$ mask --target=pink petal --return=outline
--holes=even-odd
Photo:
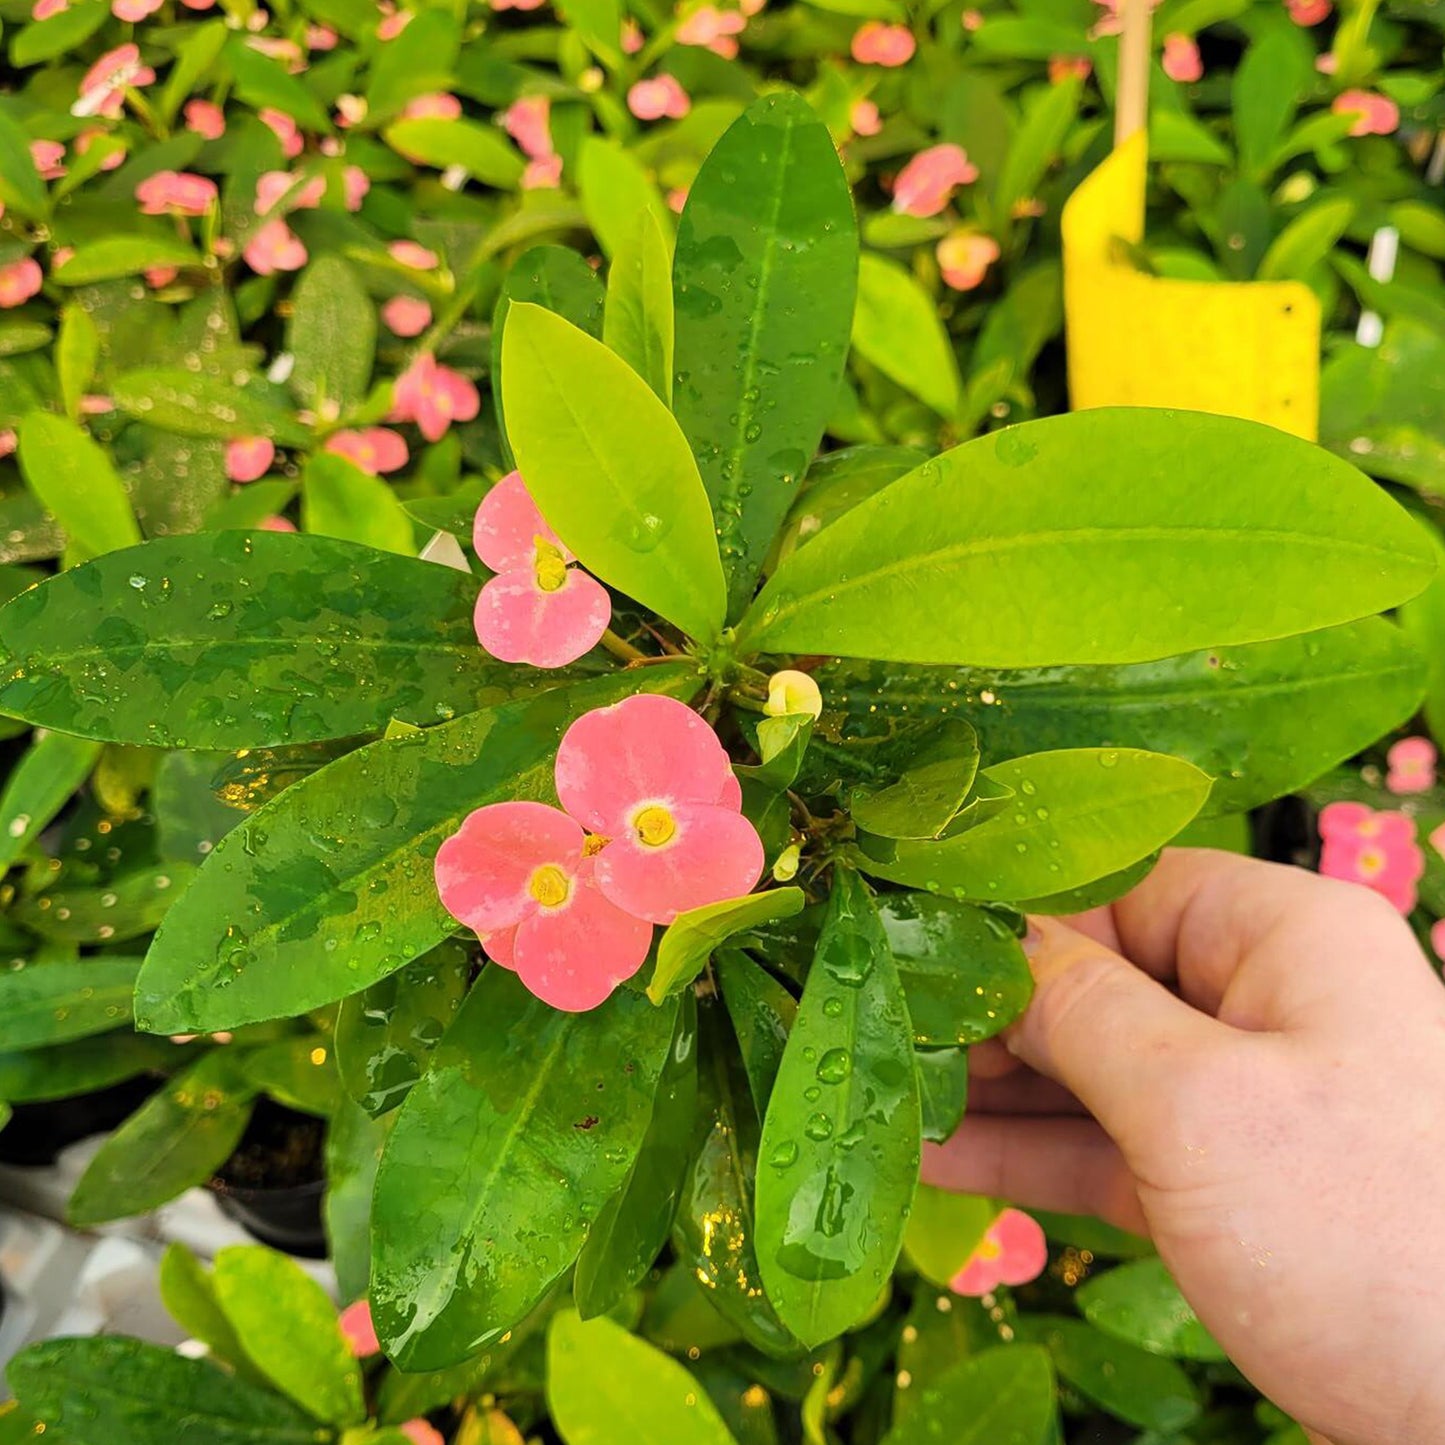
[[[1162,60],[1162,67],[1169,78],[1179,83],[1195,83],[1203,77],[1203,65],[1198,46],[1191,36],[1176,33],[1165,36]]]
[[[916,50],[916,40],[909,29],[902,25],[890,25],[874,19],[864,23],[854,35],[850,47],[853,58],[861,64],[876,64],[889,67],[903,66],[911,59]]]
[[[716,805],[685,803],[667,807],[677,830],[669,841],[653,847],[639,840],[635,827],[616,834],[595,860],[598,886],[614,904],[639,918],[662,924],[670,923],[681,912],[747,894],[757,882],[764,864],[764,848],[755,827],[741,813]]]
[[[275,447],[271,440],[263,436],[235,438],[227,444],[225,456],[225,469],[227,477],[233,482],[244,483],[255,481],[267,472],[275,458]]]
[[[589,830],[612,838],[627,831],[634,811],[646,802],[716,804],[733,778],[729,757],[713,730],[691,709],[673,698],[641,693],[609,707],[593,710],[575,721],[564,736],[557,755],[556,782],[560,800],[569,813]]]
[[[567,569],[562,586],[549,592],[539,586],[531,565],[499,574],[483,586],[474,611],[474,624],[479,643],[490,655],[502,661],[544,668],[564,667],[594,648],[611,621],[611,600],[605,588],[590,575],[575,567]]]
[[[531,160],[545,159],[554,153],[550,129],[550,99],[545,96],[532,96],[518,99],[500,115],[501,122],[507,133]]]
[[[895,211],[917,217],[931,217],[943,210],[957,186],[970,183],[977,178],[977,168],[970,163],[964,150],[955,144],[942,144],[925,150],[913,157],[899,174],[894,187],[893,207]]]
[[[481,937],[480,941],[489,959],[502,967],[515,971],[514,959],[516,927],[497,931]]]
[[[1357,833],[1362,825],[1366,824],[1374,817],[1374,811],[1366,805],[1354,802],[1335,802],[1327,805],[1320,813],[1318,821],[1319,833],[1323,839],[1351,836]]]
[[[428,302],[420,298],[398,295],[387,301],[381,309],[382,320],[395,335],[405,338],[418,337],[432,322],[432,310]]]
[[[546,522],[527,489],[519,471],[514,470],[497,482],[482,500],[474,520],[473,543],[479,559],[494,572],[533,567],[538,536],[559,549],[567,562],[575,560]]]
[[[342,1312],[339,1319],[339,1326],[355,1358],[365,1358],[380,1353],[381,1347],[376,1334],[367,1298],[363,1298],[356,1301]]]
[[[999,1275],[1001,1283],[1012,1286],[1026,1284],[1039,1276],[1047,1265],[1048,1247],[1043,1228],[1033,1217],[1020,1210],[1010,1208],[1004,1210],[989,1232],[1000,1248]]]
[[[985,1258],[977,1250],[960,1271],[950,1280],[949,1289],[959,1295],[978,1298],[992,1293],[1001,1282],[999,1270],[999,1260],[995,1257]]]
[[[435,860],[436,884],[442,903],[457,918],[480,935],[515,926],[539,908],[528,886],[536,869],[550,864],[572,878],[581,860],[584,836],[577,824],[555,808],[535,802],[521,801],[487,805],[470,813],[457,832],[443,842]]]
[[[741,811],[742,803],[742,792],[741,783],[735,773],[730,771],[723,783],[717,801],[717,806],[727,808],[733,811]]]
[[[399,1427],[401,1433],[407,1437],[414,1445],[446,1445],[445,1438],[436,1428],[423,1418],[417,1418],[406,1422]]]

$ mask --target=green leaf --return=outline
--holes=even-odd
[[[237,1374],[251,1383],[265,1384],[265,1378],[251,1362],[233,1326],[218,1302],[212,1273],[183,1245],[173,1242],[166,1250],[160,1262],[158,1282],[162,1300],[167,1310],[189,1336],[206,1344],[212,1355],[230,1366]]]
[[[216,1298],[251,1360],[283,1394],[321,1421],[343,1427],[357,1424],[367,1418],[359,1366],[339,1328],[336,1312],[323,1289],[293,1260],[268,1248],[242,1245],[223,1248],[216,1255],[212,1279]]]
[[[457,17],[441,8],[418,9],[402,33],[376,46],[366,93],[368,123],[374,126],[403,108],[410,99],[431,92],[450,92],[456,83],[454,73],[461,41]]]
[[[395,1112],[375,1119],[344,1098],[328,1122],[325,1150],[326,1191],[323,1203],[326,1234],[342,1300],[353,1300],[367,1293],[370,1273],[370,1223],[374,1183],[381,1156],[396,1117]]]
[[[553,1317],[547,1337],[547,1403],[565,1445],[636,1445],[642,1441],[666,1442],[670,1445],[735,1445],[734,1438],[703,1387],[683,1366],[606,1317],[585,1321],[565,1309]]]
[[[181,434],[228,440],[238,435],[264,435],[285,446],[306,447],[312,443],[311,433],[283,406],[280,392],[254,382],[238,387],[230,378],[178,369],[157,368],[127,371],[114,379],[109,390],[118,407],[152,426]]]
[[[100,350],[99,331],[89,312],[75,302],[63,308],[56,340],[55,366],[64,412],[73,421],[79,417],[82,397],[94,378]]]
[[[1431,577],[1434,561],[1406,514],[1354,470],[1295,437],[1254,423],[1200,414],[1123,408],[1086,411],[1011,427],[945,453],[858,506],[777,569],[740,627],[739,645],[764,650],[1010,667],[1144,661],[1203,646],[1254,642],[1357,619],[1413,597]]]
[[[1256,271],[1259,280],[1287,279],[1304,279],[1312,269],[1328,256],[1350,225],[1356,215],[1356,203],[1348,197],[1324,197],[1305,209],[1283,229],[1270,245]]]
[[[630,241],[639,214],[650,211],[665,236],[673,235],[673,217],[659,191],[636,157],[615,141],[596,136],[584,137],[577,156],[577,183],[586,220],[607,257],[615,258]]]
[[[1156,1257],[1135,1261],[1090,1278],[1076,1293],[1076,1302],[1090,1324],[1109,1335],[1155,1354],[1214,1363],[1226,1359],[1222,1349],[1200,1322],[1161,1260]]]
[[[211,1363],[184,1358],[172,1350],[125,1337],[103,1336],[52,1340],[30,1346],[9,1363],[8,1379],[25,1409],[69,1445],[160,1445],[189,1438],[217,1445],[316,1445],[316,1425],[283,1399],[231,1377]],[[177,1433],[183,1420],[186,1437]]]
[[[43,937],[81,944],[120,943],[152,932],[176,895],[189,880],[194,869],[188,864],[178,862],[148,865],[127,871],[101,886],[58,886],[14,903],[12,917]]]
[[[150,1038],[127,1031],[116,1031],[71,1043],[12,1053],[0,1053],[0,1097],[12,1103],[43,1102],[99,1090],[146,1073],[163,1074],[176,1066],[187,1056],[167,1039]]]
[[[0,875],[27,851],[90,774],[102,753],[99,744],[54,731],[38,736],[10,772],[0,798]]]
[[[572,1014],[552,1009],[529,994],[513,973],[489,966],[434,1054],[431,1067],[403,1105],[378,1171],[374,1202],[371,1304],[379,1335],[395,1362],[415,1372],[460,1362],[490,1338],[516,1326],[576,1257],[591,1218],[622,1185],[640,1147],[673,1029],[675,1009],[657,1010],[625,988],[590,1013]]]
[[[305,531],[407,556],[415,554],[414,527],[391,487],[382,478],[366,473],[342,456],[318,451],[307,459],[302,475],[302,520]]]
[[[877,901],[879,914],[903,985],[916,1047],[971,1045],[996,1034],[1022,1015],[1033,993],[1033,978],[1017,938],[1001,919],[983,909],[926,893],[899,892],[882,894]]]
[[[174,45],[175,62],[170,69],[156,105],[161,116],[168,123],[174,120],[183,103],[192,93],[198,82],[211,73],[230,35],[228,24],[222,19],[218,18],[197,24],[193,23],[185,27],[182,38]]]
[[[137,986],[137,1017],[142,1029],[160,1033],[206,1031],[300,1013],[367,987],[443,941],[457,928],[437,897],[431,862],[437,848],[475,806],[506,799],[553,800],[553,758],[563,730],[581,713],[643,690],[687,697],[696,685],[690,669],[685,665],[620,674],[472,714],[440,727],[372,742],[293,784],[224,837],[208,857],[194,885],[173,905],[153,943]]]
[[[225,48],[223,62],[231,70],[237,97],[255,110],[274,109],[294,118],[305,131],[325,134],[332,130],[331,119],[325,106],[303,79],[290,73],[284,66],[250,46],[244,36],[233,36]]]
[[[591,573],[675,623],[701,644],[713,642],[722,627],[726,607],[725,584],[707,498],[686,439],[662,403],[626,363],[570,323],[533,304],[512,306],[503,342],[503,388],[510,440],[530,492],[554,529]]]
[[[849,810],[856,824],[866,831],[889,838],[937,838],[962,807],[974,783],[980,761],[979,737],[973,728],[957,719],[945,719],[915,754],[914,762],[896,782],[877,789],[855,788],[850,796]]]
[[[962,1269],[1000,1213],[999,1202],[985,1196],[958,1193],[921,1183],[915,1196],[906,1231],[904,1249],[909,1261],[927,1281],[942,1288]]]
[[[887,863],[860,854],[858,865],[873,875],[962,899],[1017,902],[1077,887],[1118,871],[1167,843],[1199,810],[1209,793],[1210,779],[1189,763],[1164,755],[1129,749],[1074,749],[1030,755],[986,770],[983,776],[1013,789],[1016,797],[1004,810],[983,822],[936,842],[900,842]]]
[[[944,1438],[952,1445],[1045,1445],[1055,1420],[1055,1387],[1047,1353],[1041,1349],[1018,1345],[990,1350],[959,1362],[922,1393],[905,1418],[885,1438],[885,1445],[928,1445]]]
[[[604,343],[632,367],[666,406],[671,404],[674,362],[674,305],[669,242],[653,212],[644,210],[628,242],[619,249],[608,272],[603,337]]]
[[[747,954],[735,949],[720,950],[716,962],[717,980],[734,1029],[753,1101],[759,1117],[765,1112],[790,1031],[797,1014],[797,1002],[784,987]]]
[[[1428,544],[1442,564],[1442,571],[1421,594],[1400,609],[1399,618],[1403,631],[1415,644],[1425,660],[1426,674],[1425,716],[1433,736],[1445,736],[1445,541],[1433,525],[1421,519],[1420,526]],[[0,804],[0,821],[4,820],[4,808]]]
[[[257,1089],[290,1109],[328,1120],[340,1105],[343,1095],[333,1051],[319,1045],[320,1036],[313,1032],[288,1036],[255,1049],[247,1058],[248,1076]]]
[[[716,948],[729,938],[759,924],[793,916],[802,910],[806,900],[801,888],[783,887],[703,906],[680,914],[666,929],[658,942],[656,966],[647,988],[648,997],[657,1005],[689,984]]]
[[[26,67],[55,59],[79,48],[104,24],[109,15],[109,6],[102,0],[81,0],[81,2],[49,16],[45,20],[27,25],[16,34],[10,48],[12,63],[18,67]]]
[[[1059,156],[1077,116],[1084,84],[1077,76],[1069,76],[1059,83],[1040,87],[1035,90],[1017,134],[1006,156],[993,192],[993,209],[999,227],[1006,229],[1015,206],[1020,202],[1034,197],[1048,169]]]
[[[381,729],[392,716],[426,723],[560,681],[492,662],[479,653],[471,620],[477,584],[452,569],[321,537],[231,531],[165,538],[73,568],[21,594],[0,610],[0,711],[42,726],[133,745],[231,749],[316,741]]]
[[[24,1050],[80,1039],[126,1025],[131,1017],[131,997],[141,960],[135,958],[98,957],[33,965],[0,973],[0,1050]]]
[[[619,41],[622,19],[620,0],[562,0],[559,9],[566,23],[593,52],[613,65],[621,64],[622,58]]]
[[[895,1262],[916,1183],[920,1146],[920,1107],[907,1008],[887,940],[865,883],[849,870],[838,869],[820,940],[763,1122],[757,1190],[758,1252],[768,1297],[787,1326],[810,1348],[843,1333],[868,1313]]]
[[[0,111],[0,201],[26,220],[41,221],[48,215],[50,206],[48,194],[30,154],[30,139],[18,123],[6,112]]]
[[[912,274],[896,263],[872,253],[865,253],[860,261],[856,310],[851,331],[852,343],[860,356],[946,419],[958,412],[961,396],[961,383],[951,341],[939,318],[935,303]]]
[[[914,1061],[921,1101],[922,1139],[932,1142],[944,1142],[957,1130],[965,1113],[968,1094],[968,1050],[962,1046],[915,1050]]]
[[[414,163],[441,169],[459,167],[482,184],[503,189],[515,188],[525,169],[525,162],[496,129],[465,119],[417,118],[396,121],[383,132],[384,139],[397,152]]]
[[[245,1076],[240,1052],[217,1048],[205,1054],[151,1098],[114,1133],[108,1137],[79,1180],[67,1208],[67,1219],[76,1226],[84,1227],[151,1211],[188,1189],[205,1183],[235,1149],[250,1117],[253,1088]]]
[[[292,295],[292,310],[286,333],[286,348],[295,358],[289,383],[298,399],[325,420],[346,415],[364,398],[371,375],[376,341],[376,314],[373,306],[353,267],[336,255],[323,255],[307,267]]]
[[[94,556],[138,543],[142,539],[128,496],[105,451],[72,420],[35,410],[24,417],[18,430],[18,456],[22,473],[31,492],[54,517],[72,541]]]
[[[848,181],[828,129],[799,94],[777,90],[754,103],[716,143],[691,187],[679,226],[674,270],[677,317],[675,414],[699,461],[729,578],[730,611],[736,616],[749,600],[770,545],[810,463],[838,400],[854,309],[858,260],[857,230]]]
[[[1289,27],[1270,27],[1253,42],[1233,75],[1231,98],[1236,140],[1245,173],[1267,173],[1269,160],[1282,139],[1303,95],[1308,93],[1313,78],[1310,73],[1313,49],[1288,33]]]

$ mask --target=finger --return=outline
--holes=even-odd
[[[968,1062],[970,1080],[996,1079],[1018,1072],[1025,1066],[1010,1052],[1001,1038],[994,1037],[969,1047]]]
[[[967,1105],[970,1114],[1083,1116],[1088,1113],[1078,1099],[1056,1083],[1020,1066],[1016,1073],[1003,1078],[970,1080]]]
[[[1028,1208],[1096,1216],[1120,1228],[1144,1234],[1146,1227],[1133,1178],[1118,1150],[1096,1123],[1081,1119],[1040,1118],[1024,1120],[969,1116],[944,1145],[925,1145],[921,1173],[923,1181],[949,1190],[995,1196]]]

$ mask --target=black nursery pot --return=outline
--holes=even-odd
[[[222,1211],[262,1243],[298,1257],[320,1259],[328,1253],[322,1214],[325,1123],[262,1097],[235,1152],[208,1185]]]
[[[156,1091],[163,1080],[142,1075],[98,1090],[49,1101],[13,1105],[13,1115],[0,1134],[0,1163],[28,1167],[51,1165],[62,1150],[81,1139],[116,1128]]]

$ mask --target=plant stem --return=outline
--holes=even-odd
[[[619,636],[609,628],[603,634],[600,640],[604,648],[614,656],[629,663],[648,661],[652,659]]]

